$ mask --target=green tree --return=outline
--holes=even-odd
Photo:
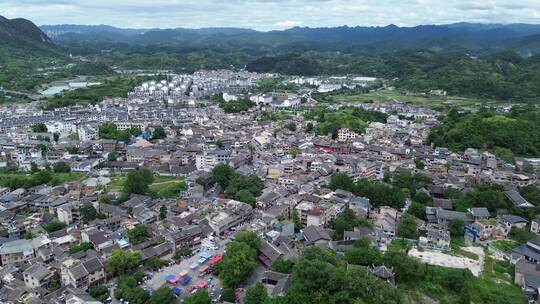
[[[48,131],[48,130],[45,124],[43,123],[38,123],[31,126],[32,132],[39,133],[44,133]]]
[[[269,297],[263,284],[259,282],[255,286],[251,287],[246,290],[246,295],[243,303],[248,304],[262,304],[266,303],[269,299]]]
[[[293,132],[296,131],[297,128],[296,123],[292,122],[290,122],[286,124],[285,127],[286,128],[291,131]]]
[[[330,183],[329,185],[330,189],[335,190],[340,189],[350,191],[353,189],[354,183],[352,179],[345,173],[341,172],[337,172],[339,173],[334,173],[331,177]]]
[[[162,205],[159,210],[159,214],[160,220],[163,220],[167,218],[168,209],[167,208],[165,205]]]
[[[253,206],[254,206],[256,202],[256,198],[253,195],[249,190],[244,189],[237,192],[234,197],[235,200],[249,204]]]
[[[116,288],[114,292],[114,297],[117,299],[122,299],[130,303],[140,304],[144,304],[148,300],[149,296],[147,292],[143,289],[137,286],[137,280],[132,276],[124,276],[119,279]]]
[[[286,259],[279,259],[272,263],[271,268],[272,271],[283,273],[291,273],[294,265],[294,262],[290,260]]]
[[[424,162],[419,159],[416,159],[414,160],[416,168],[420,170],[424,170],[425,166]]]
[[[313,123],[309,122],[310,123],[307,123],[305,130],[306,133],[312,133],[314,131],[314,127]]]
[[[220,300],[226,302],[235,303],[236,301],[236,297],[235,292],[233,288],[224,288],[221,294],[221,296]]]
[[[107,287],[102,285],[98,285],[90,288],[89,291],[90,296],[97,300],[101,302],[105,302],[105,301],[109,296],[109,292]]]
[[[149,258],[148,258],[145,263],[144,266],[148,269],[155,271],[159,269],[167,264],[166,262],[158,258],[158,257],[153,256]]]
[[[31,162],[30,165],[31,171],[30,169],[31,173],[35,173],[40,171],[37,164],[35,162]]]
[[[77,147],[73,146],[68,146],[67,148],[66,146],[66,151],[70,154],[78,154],[79,150]]]
[[[109,152],[107,156],[107,160],[111,162],[116,161],[117,159],[117,153],[113,151],[111,152]]]
[[[71,168],[70,167],[67,163],[61,161],[53,164],[53,172],[58,173],[67,173],[71,172]]]
[[[96,219],[98,217],[98,213],[96,209],[91,205],[87,205],[79,208],[80,215],[83,222],[87,223],[91,221]]]
[[[94,247],[92,243],[88,242],[82,242],[79,244],[74,244],[69,246],[69,252],[70,254],[74,254],[81,251],[85,251],[87,250],[94,249]]]
[[[290,153],[293,158],[296,158],[299,152],[299,151],[298,147],[292,146],[290,149]]]
[[[232,180],[236,173],[232,167],[231,167],[227,164],[222,163],[215,166],[212,171],[212,177],[215,183],[216,182],[222,189],[226,189],[228,187],[230,180]]]
[[[176,299],[173,293],[172,289],[167,286],[163,286],[159,288],[149,297],[148,304],[170,304],[174,303]]]
[[[110,258],[109,258],[107,266],[109,271],[115,276],[123,275],[127,274],[132,273],[141,262],[141,254],[138,252],[132,252],[120,250],[113,250]]]
[[[53,220],[41,226],[46,231],[50,233],[53,232],[63,229],[67,226],[66,224],[57,220]]]
[[[246,243],[235,241],[227,244],[227,252],[223,255],[223,259],[217,264],[215,268],[220,280],[225,287],[234,287],[249,277],[257,265],[256,256],[256,250],[252,248]]]
[[[417,239],[418,237],[418,233],[417,226],[415,218],[411,215],[407,213],[405,213],[401,218],[398,229],[398,236],[401,237],[411,239]]]
[[[142,224],[138,224],[132,229],[128,231],[128,237],[130,244],[135,245],[143,242],[147,240],[150,236],[150,235],[146,226]]]
[[[153,133],[152,136],[152,140],[162,139],[166,138],[166,134],[164,128],[162,127],[159,127],[155,128]]]
[[[146,168],[139,168],[139,169],[132,171],[127,174],[126,180],[123,187],[123,195],[128,196],[131,194],[144,194],[148,193],[149,185],[153,183],[154,179],[154,175],[152,171]]]
[[[459,220],[449,220],[448,223],[448,227],[450,234],[452,237],[456,237],[463,236],[463,229],[465,225],[465,224],[463,221]]]
[[[235,241],[247,244],[250,247],[255,250],[259,249],[261,244],[261,240],[258,235],[255,232],[247,230],[241,232],[235,237]]]
[[[58,143],[60,135],[58,132],[54,132],[56,133],[53,133],[53,139],[55,143]]]
[[[199,290],[194,294],[189,296],[184,299],[184,304],[210,304],[213,302],[212,301],[206,290]]]

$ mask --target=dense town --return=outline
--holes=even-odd
[[[252,286],[263,286],[271,299],[287,294],[292,278],[284,264],[297,262],[305,251],[317,247],[333,253],[349,267],[359,267],[373,278],[393,288],[405,285],[395,267],[382,260],[355,263],[350,254],[361,243],[383,254],[395,246],[408,246],[407,255],[425,264],[467,270],[478,278],[487,272],[486,265],[511,265],[513,271],[499,281],[517,285],[531,302],[539,301],[540,279],[540,221],[533,212],[535,205],[527,200],[524,189],[536,188],[539,159],[515,157],[513,164],[488,152],[470,148],[460,153],[426,143],[431,129],[439,123],[439,111],[401,102],[320,104],[314,94],[369,86],[375,79],[360,77],[329,78],[321,77],[295,77],[285,81],[300,88],[294,91],[260,91],[259,82],[277,79],[278,75],[226,70],[202,70],[190,75],[170,75],[163,79],[144,82],[123,98],[106,99],[98,104],[43,110],[37,102],[1,106],[0,115],[0,303],[146,303],[161,303],[160,294],[171,293],[181,301],[203,289],[214,303],[243,302]],[[329,113],[343,113],[364,119],[361,123],[352,121],[347,127],[337,124]],[[243,258],[243,250],[256,253]]]

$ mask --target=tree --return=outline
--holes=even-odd
[[[418,237],[418,233],[417,226],[415,218],[411,215],[407,213],[405,213],[401,218],[398,229],[398,236],[401,237],[411,239],[417,239]]]
[[[344,231],[351,231],[354,227],[363,226],[369,226],[371,225],[367,220],[357,217],[353,210],[346,208],[339,216],[332,221],[332,228],[334,229],[334,233],[333,238],[336,240],[343,240]]]
[[[56,142],[54,143],[58,143],[60,135],[58,132],[54,132],[53,135],[53,140]]]
[[[249,277],[257,265],[256,256],[256,250],[252,248],[247,244],[242,242],[235,241],[227,244],[227,252],[223,255],[223,259],[216,265],[215,269],[221,281],[225,287],[234,287]]]
[[[236,301],[236,297],[235,292],[233,288],[224,288],[221,294],[220,300],[226,302],[235,303]]]
[[[227,188],[231,179],[235,176],[236,173],[232,167],[231,167],[227,164],[222,163],[215,166],[212,171],[212,175],[213,181],[217,183],[223,190]]]
[[[148,258],[144,265],[146,268],[151,270],[155,271],[159,269],[167,264],[166,262],[158,258],[158,257],[153,256],[149,258]]]
[[[463,221],[454,219],[455,220],[449,220],[448,223],[448,227],[450,234],[452,237],[456,237],[463,236],[464,231],[463,230],[465,224]]]
[[[174,303],[176,299],[172,290],[172,289],[167,286],[163,286],[159,288],[158,288],[151,296],[148,301],[148,304],[170,304]]]
[[[294,262],[290,260],[284,259],[279,259],[272,263],[271,268],[272,271],[283,273],[291,273],[294,265]]]
[[[247,230],[242,232],[241,232],[235,237],[235,241],[247,244],[250,247],[255,250],[259,250],[261,243],[261,241],[259,237],[256,233],[252,231]]]
[[[38,166],[35,162],[31,162],[30,165],[31,171],[30,169],[31,173],[33,173],[39,172],[39,170]]]
[[[70,154],[78,154],[79,150],[77,147],[73,146],[68,146],[67,148],[66,146],[66,151]]]
[[[53,232],[63,229],[67,226],[66,224],[57,220],[53,220],[41,226],[46,231],[50,233]]]
[[[286,124],[285,127],[286,128],[293,132],[296,131],[296,123],[292,122],[290,122]]]
[[[111,257],[110,257],[107,265],[110,272],[115,276],[123,275],[127,274],[132,273],[141,262],[141,254],[138,252],[130,252],[117,249],[112,251]]]
[[[90,296],[97,300],[101,302],[105,302],[105,301],[109,296],[109,292],[107,287],[102,285],[98,285],[90,288],[89,291]]]
[[[186,304],[210,304],[213,302],[212,301],[206,290],[199,290],[194,294],[185,298],[183,303]]]
[[[382,263],[382,256],[380,252],[377,248],[371,246],[371,243],[367,238],[362,240],[357,241],[352,249],[345,251],[345,259],[348,263],[353,264],[367,266],[374,265],[378,265]]]
[[[139,169],[132,171],[127,174],[127,177],[123,187],[123,195],[128,196],[131,194],[141,194],[143,195],[147,193],[149,189],[149,185],[153,183],[154,179],[154,175],[152,171],[146,168],[139,168]]]
[[[234,197],[235,200],[249,204],[253,206],[254,206],[256,202],[256,198],[253,195],[249,190],[244,189],[237,192]]]
[[[162,139],[166,138],[166,134],[164,128],[162,127],[156,127],[152,135],[152,140]]]
[[[141,304],[145,303],[149,297],[148,293],[143,289],[137,286],[138,280],[132,276],[124,276],[119,279],[116,288],[114,292],[114,297],[117,299],[122,299],[130,303]]]
[[[58,173],[67,173],[71,172],[71,168],[70,167],[67,163],[61,161],[53,164],[53,172]]]
[[[117,159],[117,155],[115,151],[111,151],[113,152],[109,152],[107,156],[107,160],[110,162],[116,161]]]
[[[299,152],[299,151],[298,147],[292,146],[290,149],[290,153],[293,158],[296,158]]]
[[[82,221],[86,223],[90,222],[90,221],[94,220],[98,217],[98,213],[96,209],[91,205],[88,205],[80,207],[79,211],[81,216]]]
[[[416,159],[414,160],[416,168],[420,170],[424,170],[425,166],[424,162],[418,159]]]
[[[165,205],[162,205],[159,210],[159,214],[160,220],[163,220],[167,218],[168,209],[167,208]]]
[[[43,123],[38,123],[31,126],[32,132],[39,133],[44,133],[48,131],[48,130],[45,124]]]
[[[69,253],[72,254],[82,251],[91,250],[89,249],[94,249],[94,247],[92,243],[88,242],[81,242],[81,243],[77,245],[78,244],[70,245],[69,248]]]
[[[262,283],[258,282],[255,286],[251,287],[246,290],[246,295],[244,299],[244,304],[263,304],[270,299],[266,291],[266,289]]]
[[[354,183],[352,179],[345,173],[341,172],[337,172],[339,173],[334,173],[331,177],[330,183],[329,185],[330,189],[335,190],[339,189],[344,190],[350,191],[353,189]]]
[[[141,224],[134,226],[136,227],[128,231],[128,236],[129,242],[133,245],[135,245],[143,242],[149,238],[150,236],[148,232],[148,230],[146,226],[142,224]]]
[[[309,122],[310,123],[307,123],[305,130],[306,133],[312,133],[314,131],[314,127],[313,123]]]

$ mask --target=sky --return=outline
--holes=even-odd
[[[540,0],[356,0],[0,0],[0,14],[8,18],[26,18],[39,25],[50,24],[104,24],[127,28],[168,28],[235,27],[250,28],[263,31],[284,29],[296,26],[329,27],[346,25],[351,26],[366,26],[395,24],[401,26],[411,26],[423,24],[444,24],[458,22],[503,23],[540,23]]]

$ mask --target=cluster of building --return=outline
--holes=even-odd
[[[363,133],[341,128],[336,139],[303,131],[310,122],[301,115],[291,115],[278,122],[257,120],[258,110],[240,114],[226,114],[217,106],[200,99],[219,92],[227,102],[241,97],[237,92],[250,86],[260,75],[245,72],[203,71],[195,74],[175,77],[171,81],[149,82],[138,87],[126,98],[107,100],[89,108],[69,107],[49,112],[38,110],[34,113],[28,104],[0,112],[0,167],[30,171],[34,163],[40,169],[60,161],[68,164],[73,172],[82,172],[86,179],[54,186],[40,185],[29,188],[0,188],[0,302],[59,303],[95,303],[87,293],[90,287],[109,282],[111,276],[105,265],[115,249],[140,251],[144,260],[154,257],[169,259],[182,248],[200,249],[208,239],[219,236],[227,240],[242,228],[257,232],[264,239],[257,257],[265,268],[280,259],[296,259],[305,246],[320,246],[341,251],[352,247],[355,241],[366,238],[383,251],[395,237],[403,214],[411,203],[399,210],[388,206],[373,206],[369,199],[341,189],[331,190],[328,186],[333,173],[344,172],[354,179],[382,180],[386,172],[422,173],[431,177],[432,183],[419,190],[433,198],[433,206],[426,208],[427,221],[418,221],[419,237],[416,245],[432,250],[450,251],[449,220],[460,220],[466,224],[466,235],[479,242],[506,238],[512,227],[528,227],[538,235],[540,224],[538,220],[529,221],[510,212],[493,216],[486,208],[472,208],[465,212],[455,211],[452,200],[443,197],[448,188],[464,191],[482,182],[504,185],[509,200],[519,209],[534,206],[525,200],[515,188],[536,183],[536,174],[518,170],[524,164],[536,164],[534,160],[518,159],[515,165],[509,165],[492,154],[471,149],[461,152],[425,145],[430,128],[437,123],[438,112],[401,103],[361,104],[362,108],[390,114],[386,123],[371,123]],[[157,175],[183,178],[188,188],[173,199],[162,199],[136,194],[118,206],[99,200],[105,194],[113,203],[121,193],[103,190],[113,176],[145,166]],[[220,163],[228,163],[238,174],[258,176],[264,183],[264,189],[253,205],[224,198],[222,189],[212,183],[212,169]],[[373,223],[373,227],[356,227],[338,240],[332,237],[331,223],[347,208]],[[278,111],[280,107],[297,106],[301,101],[298,94],[270,93],[246,97],[255,102],[272,105],[263,111]],[[138,127],[142,133],[126,142],[99,138],[99,125],[106,121],[114,122],[120,131]],[[271,296],[284,295],[291,275],[267,271],[259,279],[268,289]],[[533,241],[511,254],[519,269],[530,269],[522,263],[539,264],[540,258],[538,241]],[[139,223],[147,227],[152,237],[140,244],[131,244],[126,234]],[[383,265],[374,265],[365,270],[391,285],[395,284],[393,270]],[[82,209],[93,207],[103,217],[85,222]],[[64,223],[65,227],[53,232],[43,230],[43,225],[54,221]],[[83,242],[92,244],[92,249],[70,253],[69,247]],[[30,126],[44,122],[48,131],[43,133],[31,133]],[[164,101],[194,98],[191,106],[175,102],[164,108]],[[164,128],[166,138],[151,140],[157,127]],[[530,287],[532,274],[526,272],[519,283]],[[282,126],[291,123],[296,125],[295,132]],[[166,218],[159,218],[164,206],[168,212]],[[55,133],[60,134],[57,142],[53,139]],[[424,163],[424,168],[418,169],[418,162]]]

